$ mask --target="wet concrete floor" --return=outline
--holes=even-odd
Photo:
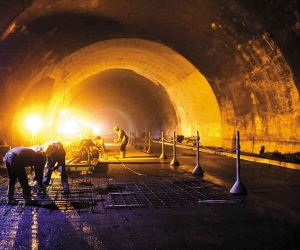
[[[236,180],[236,160],[233,158],[204,153],[200,153],[200,165],[204,172],[204,177],[192,174],[196,164],[196,152],[190,149],[178,148],[176,158],[180,164],[179,166],[169,165],[173,157],[172,147],[166,147],[166,159],[160,159],[161,150],[160,146],[153,147],[151,152],[147,153],[132,146],[128,146],[127,158],[118,160],[118,149],[116,145],[108,145],[107,158],[101,158],[99,164],[90,171],[69,171],[68,176],[72,193],[68,196],[61,195],[60,176],[55,172],[45,194],[32,193],[39,206],[24,206],[19,185],[16,188],[16,196],[20,204],[12,207],[6,204],[7,177],[4,166],[0,166],[0,249],[142,249],[294,249],[298,249],[300,242],[299,210],[300,186],[299,181],[300,175],[299,171],[248,161],[241,161],[241,180],[247,190],[246,195],[233,195],[229,192]]]

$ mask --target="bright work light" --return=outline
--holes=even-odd
[[[79,129],[77,122],[74,120],[71,119],[66,121],[62,124],[62,130],[65,135],[76,135],[74,134],[78,133]]]
[[[41,129],[42,125],[42,119],[38,116],[36,115],[33,115],[29,116],[26,120],[26,126],[32,133],[36,133],[37,132]]]

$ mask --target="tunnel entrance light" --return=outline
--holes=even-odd
[[[74,120],[70,119],[72,120],[66,120],[62,125],[62,132],[66,135],[74,135],[78,133],[79,129],[78,123]]]
[[[102,131],[100,127],[100,126],[92,124],[86,118],[81,116],[80,112],[76,111],[77,115],[74,115],[70,112],[66,110],[60,110],[59,115],[58,128],[58,134],[60,138],[61,141],[65,143],[74,142],[79,140],[83,138],[86,139],[88,138],[93,139],[95,135],[99,135]]]
[[[65,116],[66,114],[66,110],[61,110],[60,113],[61,116]]]
[[[98,126],[93,126],[92,129],[94,135],[98,135],[101,131],[100,127]]]
[[[26,120],[26,125],[27,129],[31,131],[32,133],[36,133],[41,129],[42,125],[42,120],[39,116],[35,115],[33,115],[29,116]]]
[[[40,117],[36,115],[32,115],[27,118],[25,123],[27,128],[31,133],[31,145],[33,145],[37,144],[37,134],[42,127],[42,121],[41,117]]]

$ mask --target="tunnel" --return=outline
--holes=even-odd
[[[111,1],[99,0],[84,1],[80,0],[14,0],[8,1],[0,0],[0,88],[1,92],[0,109],[0,139],[11,145],[29,144],[32,136],[25,128],[24,121],[27,115],[34,113],[43,116],[43,126],[37,137],[39,141],[61,139],[58,127],[62,119],[60,110],[65,110],[74,116],[102,127],[101,133],[108,135],[113,133],[112,128],[116,125],[129,132],[151,131],[152,135],[159,136],[162,130],[169,137],[174,132],[185,137],[195,136],[199,132],[202,145],[232,149],[235,145],[235,134],[239,131],[242,151],[258,153],[262,145],[266,151],[278,151],[284,153],[300,152],[300,108],[299,104],[300,70],[300,2],[293,0],[251,1],[237,0],[220,1],[214,0],[150,0]]]

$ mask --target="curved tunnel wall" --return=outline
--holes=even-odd
[[[13,0],[5,2],[0,10],[0,27],[2,31],[0,42],[0,85],[2,96],[0,107],[2,114],[1,128],[10,127],[12,122],[19,123],[18,119],[11,118],[28,103],[27,92],[35,89],[35,84],[42,83],[41,79],[51,77],[55,78],[54,88],[48,89],[53,96],[49,110],[54,115],[66,100],[66,96],[55,93],[66,91],[72,96],[72,84],[78,84],[88,76],[83,72],[75,72],[76,77],[69,74],[72,63],[71,58],[82,62],[80,66],[88,71],[90,75],[112,69],[125,69],[132,70],[157,84],[161,84],[165,88],[176,111],[176,121],[169,121],[165,125],[170,132],[175,127],[178,132],[190,135],[199,129],[203,144],[233,148],[235,133],[239,129],[242,142],[242,150],[258,152],[261,145],[265,145],[267,151],[296,152],[300,150],[300,130],[299,92],[300,66],[300,39],[299,2],[292,0],[284,0],[263,2],[259,0],[247,1],[234,0],[216,1],[155,0],[151,1],[83,1],[77,0],[53,1],[46,0],[32,1]],[[134,39],[138,41],[151,41],[164,47],[171,48],[171,55],[180,61],[178,65],[165,53],[163,57],[152,52],[161,50],[160,46],[147,47],[146,51],[141,51],[143,56],[149,56],[151,64],[143,57],[143,66],[132,60],[124,61],[117,52],[117,48],[111,48],[113,54],[106,66],[90,60],[79,51],[93,52],[94,45],[111,41]],[[160,66],[154,64],[154,57],[166,66],[161,73],[156,71]],[[138,46],[131,54],[140,58]],[[207,100],[205,92],[211,93],[213,103]],[[199,83],[195,90],[194,85],[195,81]],[[10,103],[19,103],[17,108]],[[189,63],[182,65],[181,59]],[[126,49],[124,44],[119,48]],[[83,62],[91,64],[91,68]],[[49,119],[49,127],[53,119]],[[210,112],[210,105],[214,110]]]

